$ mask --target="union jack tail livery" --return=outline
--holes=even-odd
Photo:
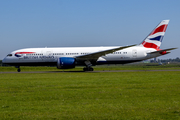
[[[159,49],[163,38],[165,34],[165,32],[169,22],[169,20],[164,20],[150,33],[140,45],[141,46],[143,46],[147,48],[153,48],[158,50]]]

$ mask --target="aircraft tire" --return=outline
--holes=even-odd
[[[86,68],[83,68],[84,73],[86,70]]]
[[[95,69],[91,68],[90,67],[89,71],[93,71]]]
[[[84,73],[86,71],[93,71],[94,69],[90,67],[91,68],[83,68]]]
[[[17,72],[20,72],[21,71],[19,67],[17,70]]]

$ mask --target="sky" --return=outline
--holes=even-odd
[[[161,45],[161,49],[171,48],[174,47],[178,47],[179,49],[174,50],[169,54],[158,58],[163,59],[175,58],[180,57],[180,29],[179,31],[180,23],[180,0],[132,0],[28,0],[0,0],[0,60],[2,60],[6,55],[15,50],[24,48],[47,47],[64,47],[109,46],[123,46],[128,45],[137,44],[141,43],[144,39],[162,20],[169,19],[170,21],[164,37],[163,41]]]

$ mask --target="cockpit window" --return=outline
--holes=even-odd
[[[8,54],[7,56],[12,56],[12,54]]]

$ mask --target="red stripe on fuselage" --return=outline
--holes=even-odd
[[[159,32],[165,32],[168,25],[166,24],[164,25],[162,25],[155,29],[150,35],[152,35]]]
[[[36,52],[16,52],[18,53],[14,53],[17,54],[32,54]]]

